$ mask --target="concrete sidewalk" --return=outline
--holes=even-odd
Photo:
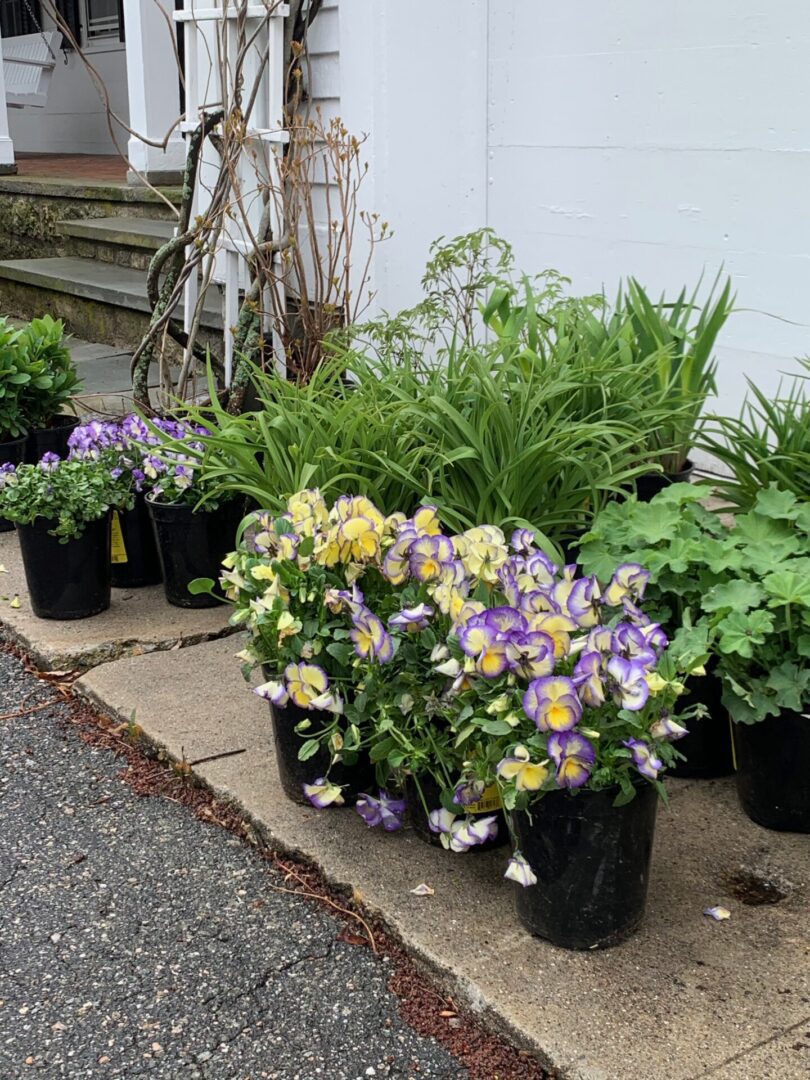
[[[87,669],[76,690],[110,715],[127,722],[133,714],[146,735],[173,757],[191,763],[196,775],[216,792],[233,800],[248,814],[269,845],[312,860],[332,882],[359,896],[449,988],[568,1080],[800,1080],[810,1073],[810,839],[758,829],[738,809],[733,781],[669,782],[671,806],[660,810],[647,917],[641,931],[625,945],[598,953],[564,952],[526,934],[513,913],[511,884],[503,880],[504,852],[453,855],[428,846],[408,830],[390,836],[368,829],[351,809],[319,812],[292,805],[281,793],[277,778],[267,707],[244,684],[234,655],[242,645],[238,636],[214,640],[224,629],[226,611],[184,612],[166,607],[155,590],[132,590],[132,599],[117,598],[112,613],[74,624],[42,623],[29,613],[12,536],[0,538],[0,560],[12,573],[0,576],[0,593],[20,592],[19,611],[0,603],[0,617],[10,635],[47,667],[78,666]],[[715,903],[731,909],[731,920],[716,923],[701,913]],[[773,883],[778,903],[750,904],[765,882]],[[424,882],[436,890],[432,897],[415,897],[410,890]]]

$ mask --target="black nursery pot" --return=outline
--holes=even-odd
[[[619,787],[596,792],[584,789],[575,795],[565,791],[550,792],[532,806],[531,813],[516,811],[511,816],[519,847],[538,879],[536,884],[526,887],[516,886],[516,910],[525,929],[559,947],[574,950],[610,947],[629,937],[641,923],[645,907],[658,798],[656,789],[645,780],[636,784],[636,798],[620,807],[612,805]]]
[[[441,846],[440,836],[432,831],[429,826],[428,813],[422,803],[416,783],[412,776],[408,775],[405,780],[405,790],[410,820],[416,834],[424,841],[436,846]],[[501,847],[509,841],[509,831],[503,810],[494,804],[493,795],[485,792],[481,802],[468,808],[458,807],[457,814],[462,815],[469,811],[476,815],[495,815],[498,827],[496,838],[470,848],[470,853]],[[426,775],[419,778],[419,783],[429,810],[441,808],[440,791],[432,776]]]
[[[114,511],[112,522],[112,586],[118,588],[133,588],[158,584],[163,580],[154,531],[144,495],[139,493],[131,510]]]
[[[110,604],[111,573],[110,562],[110,532],[111,518],[109,512],[103,517],[87,524],[81,537],[62,543],[47,532],[58,524],[55,520],[38,518],[31,524],[17,525],[26,579],[34,614],[41,619],[72,620],[90,617],[107,610]]]
[[[690,778],[707,779],[731,775],[734,771],[730,720],[727,709],[722,705],[722,682],[710,667],[705,676],[692,677],[687,682],[687,693],[678,700],[678,712],[683,711],[699,703],[705,705],[710,714],[704,718],[684,721],[690,732],[673,745],[687,758],[668,770],[668,775],[683,779]]]
[[[147,496],[146,503],[152,520],[167,601],[172,605],[185,608],[203,608],[217,606],[220,600],[207,594],[191,595],[187,587],[195,578],[219,579],[223,557],[234,549],[237,526],[242,518],[243,502],[239,499],[229,501],[212,510],[201,509],[196,511],[190,505],[161,503]]]
[[[752,821],[768,829],[804,833],[810,833],[810,716],[784,710],[778,717],[771,717],[754,724],[734,723],[734,741],[737,769],[737,791],[743,810]]]
[[[68,439],[73,430],[80,424],[79,418],[69,414],[58,414],[47,427],[33,431],[28,435],[25,459],[27,463],[36,464],[46,452],[55,453],[61,458],[65,458],[68,453]]]
[[[24,461],[27,443],[27,435],[17,439],[0,442],[0,464],[9,464],[18,465]],[[14,530],[14,524],[0,515],[0,533]]]
[[[320,750],[312,757],[302,762],[298,757],[298,753],[305,740],[294,731],[295,726],[303,720],[312,718],[312,714],[289,702],[285,707],[270,705],[278,771],[283,791],[290,800],[302,805],[311,806],[303,791],[303,785],[311,783],[329,772],[330,781],[343,787],[343,797],[347,804],[352,804],[358,793],[373,791],[374,779],[374,769],[365,754],[353,766],[338,764],[329,769],[330,756],[328,751]],[[265,671],[266,677],[271,678],[270,671]]]
[[[684,469],[676,473],[650,473],[639,476],[635,482],[637,498],[639,502],[650,502],[659,493],[672,484],[686,482],[690,482],[695,467],[691,460],[687,460]]]

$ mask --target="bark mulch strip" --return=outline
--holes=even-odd
[[[71,725],[80,739],[90,745],[112,751],[124,764],[119,777],[139,796],[166,798],[185,807],[203,822],[226,829],[254,847],[265,860],[283,875],[285,886],[271,885],[275,890],[291,892],[327,907],[344,925],[339,940],[356,946],[371,948],[375,954],[387,957],[393,968],[388,988],[397,996],[402,1017],[421,1035],[436,1039],[468,1069],[472,1080],[553,1080],[558,1074],[544,1070],[533,1056],[487,1030],[481,1022],[442,992],[424,975],[404,948],[380,922],[365,914],[358,898],[346,899],[331,887],[315,868],[266,848],[245,816],[234,806],[216,799],[195,777],[190,763],[167,761],[144,740],[138,724],[116,724],[74,696],[70,684],[81,672],[40,672],[15,646],[0,641],[0,649],[19,657],[28,671],[50,685],[55,695],[46,705],[38,703],[1,719],[60,704],[69,705],[69,714],[58,721]]]

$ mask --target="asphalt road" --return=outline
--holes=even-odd
[[[418,1035],[398,1015],[396,1000],[386,987],[390,965],[367,950],[336,940],[342,926],[322,909],[300,898],[274,892],[267,883],[280,880],[251,850],[223,830],[198,821],[187,809],[163,799],[138,797],[118,776],[122,766],[109,751],[90,747],[58,719],[63,705],[0,722],[0,1080],[28,1077],[205,1078],[209,1080],[365,1080],[369,1077],[463,1078],[469,1074],[440,1045]],[[49,699],[53,690],[27,674],[14,658],[0,652],[0,715]]]

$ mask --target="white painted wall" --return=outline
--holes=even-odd
[[[775,388],[781,371],[797,369],[792,357],[810,352],[810,5],[803,0],[687,0],[666,6],[643,0],[445,0],[419,12],[401,0],[340,0],[340,105],[349,128],[372,131],[370,203],[391,221],[397,236],[379,252],[376,269],[381,307],[393,308],[413,302],[430,240],[488,224],[514,244],[519,262],[527,271],[553,266],[570,276],[577,291],[615,290],[622,275],[636,275],[654,292],[712,278],[722,264],[733,275],[740,309],[721,338],[721,408],[736,412],[749,375],[764,387]]]
[[[101,99],[82,61],[74,52],[63,53],[57,49],[57,62],[49,88],[47,105],[43,108],[9,109],[9,128],[16,152],[70,153],[75,154],[111,154],[117,152],[110,136]],[[116,40],[90,46],[88,56],[107,87],[112,109],[127,122],[129,113],[124,45]],[[126,154],[128,133],[119,130],[117,137],[120,146]],[[43,15],[43,26],[47,30],[53,26],[53,21]]]

